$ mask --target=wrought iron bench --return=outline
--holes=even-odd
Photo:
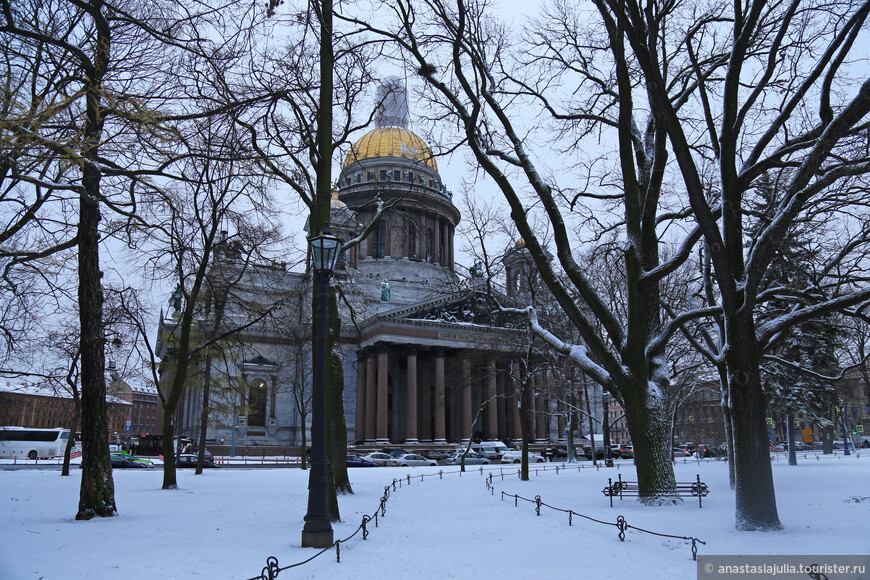
[[[613,497],[618,496],[621,500],[624,496],[633,497],[639,497],[639,489],[636,481],[626,481],[621,479],[621,472],[617,481],[613,481],[612,478],[608,478],[608,484],[602,491],[604,495],[610,498],[610,506],[613,507]],[[697,497],[699,502],[699,508],[702,507],[702,498],[709,494],[709,489],[706,483],[702,482],[699,475],[696,475],[696,481],[692,482],[677,482],[674,494],[679,497]]]

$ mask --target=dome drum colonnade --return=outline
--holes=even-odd
[[[379,127],[362,136],[353,146],[345,158],[339,180],[339,200],[357,213],[359,223],[366,223],[374,217],[378,200],[388,206],[380,223],[359,250],[358,259],[404,258],[436,264],[453,271],[455,267],[454,235],[460,216],[438,174],[436,162],[430,149],[419,136],[402,127]]]

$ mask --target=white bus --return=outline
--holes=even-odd
[[[68,429],[60,428],[46,429],[4,426],[0,428],[0,458],[4,459],[23,458],[34,459],[55,457],[63,454],[70,434]]]

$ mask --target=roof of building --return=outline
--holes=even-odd
[[[0,385],[0,392],[33,396],[52,397],[67,399],[72,399],[72,394],[66,389],[43,384],[32,384],[28,383],[14,384],[7,382],[4,384]],[[106,395],[106,402],[127,405],[132,404],[117,397],[110,395]]]
[[[376,127],[364,135],[353,144],[343,163],[342,169],[357,161],[378,157],[390,156],[406,158],[424,163],[433,169],[438,170],[437,163],[430,148],[422,138],[406,128],[395,126]]]

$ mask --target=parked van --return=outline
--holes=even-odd
[[[470,447],[479,455],[489,459],[500,459],[504,453],[510,449],[501,441],[485,441],[480,443],[474,444]]]

